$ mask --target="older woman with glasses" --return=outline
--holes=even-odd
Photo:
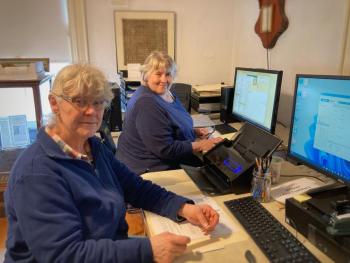
[[[56,77],[49,99],[53,115],[51,122],[39,131],[36,141],[18,158],[12,170],[5,196],[6,209],[8,220],[8,234],[5,262],[170,262],[177,256],[183,253],[189,241],[188,237],[165,233],[149,238],[127,238],[128,225],[125,219],[126,203],[152,211],[175,220],[186,220],[202,228],[205,233],[213,230],[218,221],[218,215],[209,205],[194,205],[192,201],[172,193],[138,176],[117,160],[95,135],[101,123],[105,107],[111,102],[112,94],[101,71],[89,65],[72,65],[64,68]]]
[[[209,150],[222,140],[221,138],[207,138],[208,132],[206,129],[194,129],[192,119],[190,115],[171,91],[171,85],[176,75],[176,65],[172,58],[166,53],[155,51],[148,56],[141,68],[141,85],[133,95],[128,103],[127,109],[123,125],[123,131],[118,141],[117,157],[136,173],[141,174],[150,171],[158,171],[174,169],[179,169],[181,164],[185,164],[195,166],[201,165],[201,161],[193,154]]]

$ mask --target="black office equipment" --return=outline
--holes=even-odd
[[[338,262],[350,262],[350,235],[342,231],[342,222],[332,222],[332,218],[337,220],[338,212],[332,204],[350,199],[350,156],[349,152],[350,96],[350,76],[334,76],[310,75],[298,74],[296,78],[296,85],[294,97],[288,153],[288,157],[295,161],[302,163],[324,174],[337,180],[335,184],[317,189],[308,193],[312,198],[301,204],[292,199],[286,199],[286,217],[288,222],[328,255]]]
[[[104,116],[103,118],[108,127],[110,131],[122,131],[122,115],[121,102],[121,98],[120,89],[116,83],[110,83],[113,94],[114,92],[114,97],[109,107],[105,109]]]
[[[192,86],[188,84],[182,83],[173,83],[171,86],[171,92],[175,93],[176,97],[178,97],[178,98],[184,107],[189,113],[191,109],[191,94]]]
[[[212,195],[217,195],[231,193],[244,193],[249,191],[252,175],[252,169],[255,163],[255,157],[270,156],[276,148],[283,142],[277,137],[264,130],[257,127],[249,123],[245,123],[240,130],[233,141],[225,139],[208,152],[203,155],[203,161],[205,165],[201,167],[194,167],[182,166],[189,176],[202,191]]]
[[[224,123],[216,125],[215,124],[215,129],[221,134],[225,134],[232,133],[237,131],[237,130],[228,124],[234,121],[231,117],[230,111],[232,108],[232,102],[233,94],[234,90],[233,87],[227,86],[223,87],[221,87],[220,108],[220,121]]]
[[[339,212],[334,204],[340,201],[350,200],[350,190],[344,185],[340,185],[324,191],[315,192],[309,195],[313,198],[301,203],[292,198],[286,199],[286,222],[295,228],[299,232],[305,236],[312,243],[336,262],[345,263],[350,263],[350,236],[349,232],[350,228],[350,211],[344,211],[344,215],[348,214],[346,222],[335,224],[331,222],[337,217]],[[341,231],[344,231],[344,235],[342,235]]]
[[[218,113],[220,110],[220,97],[219,95],[215,96],[202,96],[197,93],[193,92],[191,94],[191,107],[199,113]]]
[[[224,202],[227,207],[242,225],[266,256],[271,262],[319,262],[304,246],[301,242],[294,237],[281,223],[264,208],[261,204],[251,197],[245,197]]]
[[[234,120],[250,122],[274,134],[277,119],[278,105],[280,93],[283,71],[259,69],[254,69],[237,67],[235,70],[234,93],[231,99],[233,102],[230,112],[230,117]]]

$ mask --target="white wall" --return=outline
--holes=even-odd
[[[71,61],[70,54],[68,27],[68,20],[66,14],[66,0],[52,0],[48,1],[38,0],[0,0],[0,58],[9,58],[22,57],[26,58],[35,57],[49,57],[51,62],[64,62]]]
[[[290,0],[285,2],[286,4],[285,8],[286,14],[289,20],[289,26],[285,32],[281,35],[275,46],[270,52],[270,68],[283,70],[282,92],[280,100],[279,111],[279,120],[285,123],[289,123],[291,110],[292,99],[294,92],[295,75],[298,73],[321,74],[341,74],[342,55],[343,47],[346,36],[346,22],[349,0],[339,0],[335,1],[331,0]],[[263,47],[260,39],[254,31],[254,27],[259,14],[258,11],[258,1],[252,0],[234,0],[234,25],[233,29],[234,34],[233,57],[233,65],[238,66],[257,67],[266,68],[266,51]]]
[[[218,1],[210,0],[128,0],[128,6],[122,10],[133,10],[172,11],[176,12],[176,59],[179,69],[178,81],[186,82],[194,84],[205,84],[223,82],[229,84],[233,82],[234,66],[266,68],[266,51],[263,47],[260,39],[254,31],[254,27],[259,14],[259,7],[258,0],[222,0]],[[346,20],[349,10],[350,0],[287,0],[285,8],[289,22],[289,26],[285,33],[281,35],[276,45],[270,52],[270,68],[284,70],[279,110],[279,120],[286,124],[289,123],[294,86],[295,74],[300,73],[323,74],[341,74],[342,55],[344,42],[346,37]],[[115,8],[110,4],[112,0],[86,0],[90,61],[104,67],[113,77],[116,67],[116,55],[113,12]]]
[[[232,59],[232,46],[233,0],[227,0],[214,1],[210,0],[150,0],[146,1],[142,0],[128,0],[128,7],[122,10],[174,11],[176,14],[176,61],[178,65],[178,74],[177,81],[195,84],[203,84],[223,82],[227,83],[231,83],[233,78]],[[114,28],[114,21],[113,17],[114,7],[110,4],[111,0],[86,0],[90,61],[99,65],[107,70],[112,77],[116,69],[116,54]]]

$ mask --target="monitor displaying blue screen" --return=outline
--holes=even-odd
[[[234,94],[232,108],[232,117],[241,121],[246,121],[258,126],[272,133],[274,133],[277,117],[279,97],[283,72],[281,71],[258,69],[240,68],[236,68],[234,86]]]
[[[292,118],[288,153],[292,158],[302,162],[322,172],[348,184],[350,183],[350,82],[350,77],[338,76],[297,75]]]

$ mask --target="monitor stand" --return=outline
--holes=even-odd
[[[221,124],[215,125],[215,130],[219,132],[221,134],[227,134],[237,132],[237,130],[228,124],[226,123]]]

